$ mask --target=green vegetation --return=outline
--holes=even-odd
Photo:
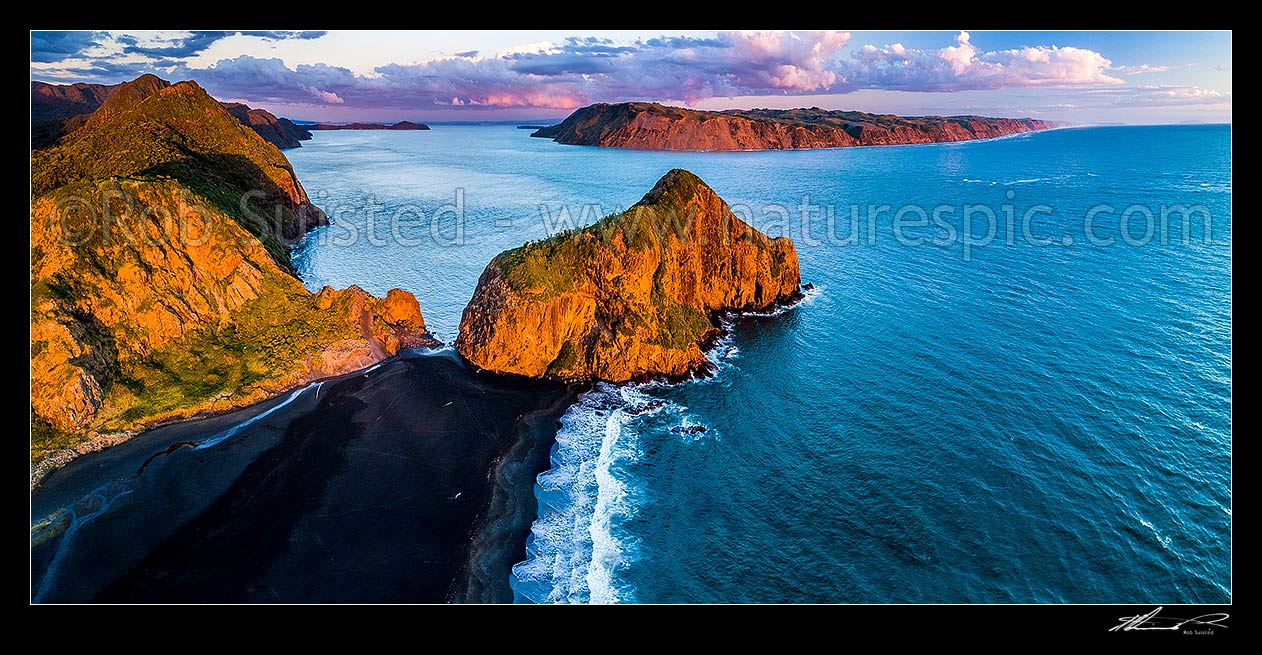
[[[501,269],[510,287],[517,291],[547,298],[573,287],[579,275],[583,274],[583,263],[597,257],[601,249],[609,246],[620,232],[628,249],[638,250],[650,247],[671,237],[685,238],[692,215],[680,208],[689,206],[688,201],[704,183],[691,173],[679,170],[678,183],[672,185],[669,193],[658,198],[645,197],[639,204],[623,212],[609,215],[584,228],[572,229],[500,254],[492,262]]]
[[[566,372],[571,372],[575,370],[579,364],[579,356],[578,349],[570,342],[568,341],[563,343],[561,348],[557,356],[549,366],[547,370],[547,375],[559,376]]]
[[[59,430],[32,412],[31,417],[31,457],[32,461],[40,459],[56,451],[70,447],[84,440],[86,435]]]
[[[648,342],[670,349],[683,349],[702,340],[707,332],[713,328],[708,316],[700,310],[671,300],[660,294],[655,292],[653,299],[654,307],[658,320],[658,333]]]
[[[546,299],[572,288],[581,270],[581,262],[593,252],[593,244],[586,230],[571,230],[540,241],[528,243],[518,248],[506,251],[497,256],[492,263],[500,268],[508,285],[518,292],[535,294]]]
[[[293,270],[284,241],[301,235],[307,227],[326,222],[321,211],[307,204],[286,158],[273,146],[263,141],[193,83],[182,83],[146,96],[138,93],[117,95],[100,108],[88,126],[72,135],[66,144],[32,153],[32,192],[34,197],[79,181],[118,178],[145,180],[175,179],[210,202],[262,241],[271,256],[284,270]]]
[[[286,242],[325,219],[307,200],[283,154],[246,127],[194,83],[171,85],[148,76],[127,84],[57,146],[32,153],[31,298],[31,351],[32,393],[32,453],[35,460],[103,432],[134,429],[156,420],[224,406],[298,380],[332,343],[361,337],[359,316],[350,305],[362,296],[346,293],[333,296],[333,306],[321,309],[292,273]],[[372,328],[385,332],[394,329],[375,316]],[[84,393],[61,392],[82,384]]]
[[[107,393],[103,416],[109,414],[109,407],[126,407],[108,427],[116,428],[148,417],[202,404],[214,398],[228,398],[249,393],[257,383],[275,379],[292,369],[295,362],[337,340],[358,336],[358,325],[343,319],[345,312],[319,310],[299,285],[276,279],[265,279],[260,295],[240,308],[234,315],[234,321],[193,332],[166,344],[146,357],[122,363],[114,384]]]

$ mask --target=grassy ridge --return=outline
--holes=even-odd
[[[60,146],[32,153],[31,288],[32,457],[34,461],[88,439],[194,413],[251,402],[301,380],[329,362],[358,361],[341,349],[324,359],[330,345],[345,342],[351,353],[366,352],[367,342],[361,331],[362,294],[333,293],[318,301],[292,273],[287,243],[324,218],[308,201],[283,154],[237,120],[195,84],[184,82],[167,87],[150,84],[125,85]],[[369,321],[374,334],[396,334],[375,314]]]

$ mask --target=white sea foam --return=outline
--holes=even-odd
[[[1159,530],[1150,522],[1140,517],[1140,523],[1149,529],[1157,540],[1166,550],[1170,550],[1171,541],[1170,537],[1163,536]]]
[[[561,418],[551,458],[551,468],[537,477],[535,492],[540,507],[527,544],[527,559],[513,567],[512,586],[516,593],[536,603],[611,603],[633,601],[632,589],[618,578],[632,545],[625,543],[617,528],[635,513],[634,482],[629,482],[621,466],[642,458],[636,429],[646,417],[664,413],[673,419],[666,425],[687,428],[703,424],[687,413],[687,408],[650,394],[669,384],[655,380],[641,384],[614,385],[601,382],[580,397]],[[728,317],[720,326],[722,334],[705,354],[719,375],[741,355],[733,337],[737,317]],[[806,292],[799,302],[752,315],[770,317],[814,301],[822,291],[818,286]],[[719,436],[711,430],[692,432],[681,430],[672,435],[688,443]],[[719,379],[717,374],[709,378],[695,378],[684,384],[705,383]]]
[[[1009,186],[1023,184],[1030,184],[1034,183],[1052,181],[1052,178],[1025,178],[1008,181],[980,180],[981,179],[962,178],[961,182],[968,183],[984,184],[992,186],[1000,185],[1003,186]],[[1063,178],[1067,176],[1059,176]]]
[[[612,520],[615,513],[625,513],[626,485],[611,472],[615,459],[615,449],[622,434],[622,427],[626,416],[623,408],[615,408],[606,420],[604,434],[594,469],[597,494],[589,530],[592,546],[592,550],[586,578],[590,602],[604,604],[615,603],[620,599],[613,577],[615,568],[622,562],[622,544],[613,534]]]
[[[764,311],[759,311],[741,312],[742,316],[762,317],[766,318],[779,316],[795,309],[812,304],[822,291],[821,287],[813,286],[808,290],[803,290],[801,298],[794,302],[787,304],[777,304]]]
[[[536,491],[540,504],[539,517],[532,526],[527,560],[514,566],[514,590],[535,602],[564,603],[612,603],[630,600],[628,590],[618,582],[618,570],[624,562],[625,545],[617,534],[616,526],[631,515],[630,489],[619,470],[620,464],[640,458],[638,444],[629,424],[659,412],[679,409],[644,392],[649,385],[618,386],[599,382],[562,416],[552,457],[552,469],[538,476]]]
[[[235,425],[223,432],[203,441],[194,448],[198,450],[212,447],[230,438],[251,425],[263,419],[294,401],[304,392],[313,387],[303,387],[293,392],[283,401],[263,412],[253,417]],[[318,396],[322,383],[317,383],[314,387]]]

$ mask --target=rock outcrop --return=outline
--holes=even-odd
[[[84,84],[58,85],[31,81],[31,113],[32,149],[41,149],[53,146],[68,135],[83,127],[89,117],[122,89],[126,96],[120,104],[130,105],[165,87],[170,83],[149,73],[131,81],[114,85]],[[242,123],[279,148],[300,147],[299,141],[312,138],[309,132],[284,118],[278,118],[265,110],[252,108],[240,103],[222,103],[228,111]]]
[[[594,104],[577,110],[560,124],[539,130],[530,136],[549,138],[563,144],[653,150],[759,150],[909,144],[973,140],[1054,128],[1059,123],[1027,118],[993,118],[976,116],[928,117],[904,117],[822,109],[700,111],[651,103]]]
[[[357,287],[309,293],[292,273],[286,242],[324,219],[310,203],[284,156],[190,81],[157,88],[119,89],[61,146],[32,153],[31,274],[31,401],[34,459],[170,420],[244,405],[316,379],[354,371],[408,347],[434,345],[413,295],[396,289],[378,300]]]
[[[693,173],[677,169],[666,174],[641,201],[622,214],[610,216],[589,227],[501,253],[486,268],[463,315],[455,348],[469,361],[482,369],[526,376],[621,381],[658,376],[676,379],[709,367],[701,347],[716,331],[717,315],[723,311],[760,310],[795,299],[800,294],[798,261],[793,243],[787,237],[769,238],[734,216],[725,202]]]

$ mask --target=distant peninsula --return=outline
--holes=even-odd
[[[769,109],[702,111],[645,102],[611,104],[599,103],[578,109],[560,124],[535,131],[531,136],[551,139],[562,144],[647,150],[686,150],[709,151],[794,149],[949,142],[982,139],[1062,127],[1061,123],[1029,118],[997,118],[977,116],[938,116],[906,117],[850,111],[825,110],[817,107],[785,110]]]
[[[430,130],[429,126],[424,124],[404,120],[392,124],[366,123],[358,122],[346,124],[330,124],[326,123],[308,124],[302,125],[307,129],[313,131],[340,130]]]

